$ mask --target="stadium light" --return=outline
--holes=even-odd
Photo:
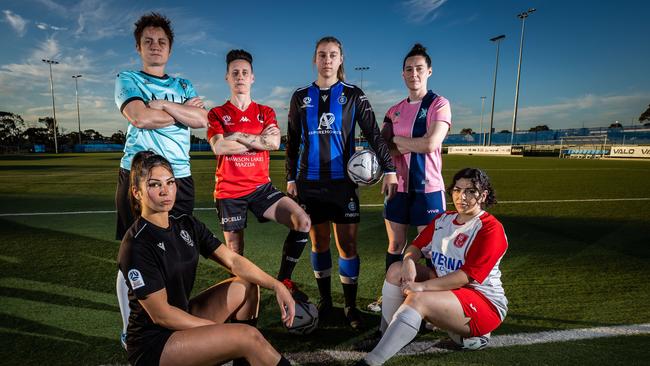
[[[520,81],[520,76],[522,60],[523,45],[524,40],[525,22],[526,18],[531,14],[537,10],[535,8],[531,8],[517,15],[522,21],[522,27],[520,43],[519,57],[517,75],[516,86],[515,101],[514,106],[512,127],[511,144],[512,146],[514,143],[514,139],[516,131],[516,127],[518,107],[518,100]]]
[[[361,67],[357,67],[353,68],[357,71],[360,71],[361,75],[361,78],[360,87],[363,91],[363,72],[369,70],[370,68],[366,66],[359,66]]]
[[[78,116],[78,121],[79,141],[80,146],[82,143],[81,133],[80,120],[79,100],[78,95],[78,78],[80,78],[83,76],[80,74],[76,75],[71,76],[75,81],[75,91]]]
[[[59,62],[54,60],[44,59],[41,60],[49,65],[50,77],[50,82],[52,99],[53,117],[53,129],[55,148],[55,153],[59,154],[58,153],[57,130],[57,124],[55,108],[55,103],[53,86],[52,69],[52,64],[59,64]]]
[[[480,144],[483,145],[485,144],[484,132],[483,128],[483,124],[484,110],[486,96],[481,96],[481,110],[480,125],[480,129],[481,137]]]
[[[495,101],[496,88],[498,68],[500,43],[506,36],[504,35],[500,35],[490,39],[490,41],[495,42],[497,46],[496,49],[496,60],[494,76],[493,92],[492,97],[492,102],[490,122],[490,126],[487,145],[491,147],[491,141],[493,126],[494,109]]]

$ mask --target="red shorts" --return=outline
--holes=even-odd
[[[483,335],[492,331],[498,327],[502,321],[496,308],[483,294],[476,290],[464,287],[459,289],[451,290],[453,294],[457,297],[461,305],[466,316],[472,319],[469,321],[470,332],[472,337]]]

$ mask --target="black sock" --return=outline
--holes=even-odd
[[[282,355],[281,354],[281,359],[278,361],[277,366],[291,366],[291,363]]]
[[[351,284],[342,283],[344,298],[345,303],[345,307],[356,307],[356,300],[358,285],[357,283]]]
[[[281,281],[284,279],[290,279],[293,271],[308,241],[309,233],[290,230],[286,238],[283,246],[281,262],[279,272],[277,278]]]
[[[331,291],[331,276],[326,276],[328,277],[316,278],[316,280],[321,300],[332,302]]]
[[[402,261],[402,255],[400,254],[394,254],[387,252],[386,251],[385,264],[385,271],[387,272],[390,266],[394,263]]]

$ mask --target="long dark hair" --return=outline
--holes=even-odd
[[[332,36],[325,36],[319,40],[316,44],[313,58],[313,62],[316,62],[317,50],[320,45],[324,43],[334,43],[338,46],[340,53],[341,58],[343,59],[343,50],[341,42],[336,38]],[[341,81],[345,81],[345,75],[343,61],[337,71],[337,78]]]
[[[133,188],[135,187],[139,189],[141,182],[146,180],[149,178],[151,170],[156,166],[160,166],[168,170],[173,176],[173,170],[171,165],[168,160],[152,151],[140,151],[132,158],[129,180],[129,196],[131,209],[134,216],[138,218],[141,214],[141,207],[140,203],[133,194]]]
[[[464,168],[457,172],[454,176],[451,183],[447,188],[447,193],[451,196],[457,181],[464,178],[470,180],[476,189],[478,189],[481,193],[486,190],[487,194],[485,201],[480,206],[484,209],[493,205],[497,204],[497,201],[494,190],[491,185],[490,179],[486,173],[480,169],[476,168]]]

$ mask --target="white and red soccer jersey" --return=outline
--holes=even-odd
[[[269,182],[269,151],[250,151],[242,154],[225,155],[217,156],[217,166],[215,176],[214,198],[218,199],[235,198],[241,197],[251,193],[258,187]],[[207,132],[208,141],[216,134],[226,135],[237,132],[259,135],[269,125],[277,125],[275,113],[272,108],[252,102],[244,112],[228,101],[224,105],[211,109],[208,115],[209,124]]]
[[[412,244],[420,249],[425,257],[431,259],[438,277],[444,276],[459,269],[466,273],[472,280],[467,286],[481,292],[497,309],[502,320],[504,319],[507,311],[507,301],[502,285],[499,264],[507,249],[507,239],[502,224],[493,216],[487,212],[483,212],[468,222],[461,224],[456,221],[457,211],[448,211],[437,216],[417,237]]]
[[[421,101],[410,103],[408,98],[403,100],[389,109],[386,114],[384,123],[391,122],[394,136],[413,137],[413,130],[415,121],[420,111]],[[442,167],[441,151],[439,147],[434,151],[425,155],[424,164],[424,175],[425,179],[424,190],[425,193],[444,191],[445,187],[441,173]],[[448,99],[438,95],[433,101],[427,112],[427,130],[433,128],[433,123],[446,123],[451,127],[451,110]],[[393,161],[396,167],[398,182],[398,192],[408,192],[409,183],[408,185],[409,172],[411,161],[411,153],[407,153],[397,157],[393,157]]]

